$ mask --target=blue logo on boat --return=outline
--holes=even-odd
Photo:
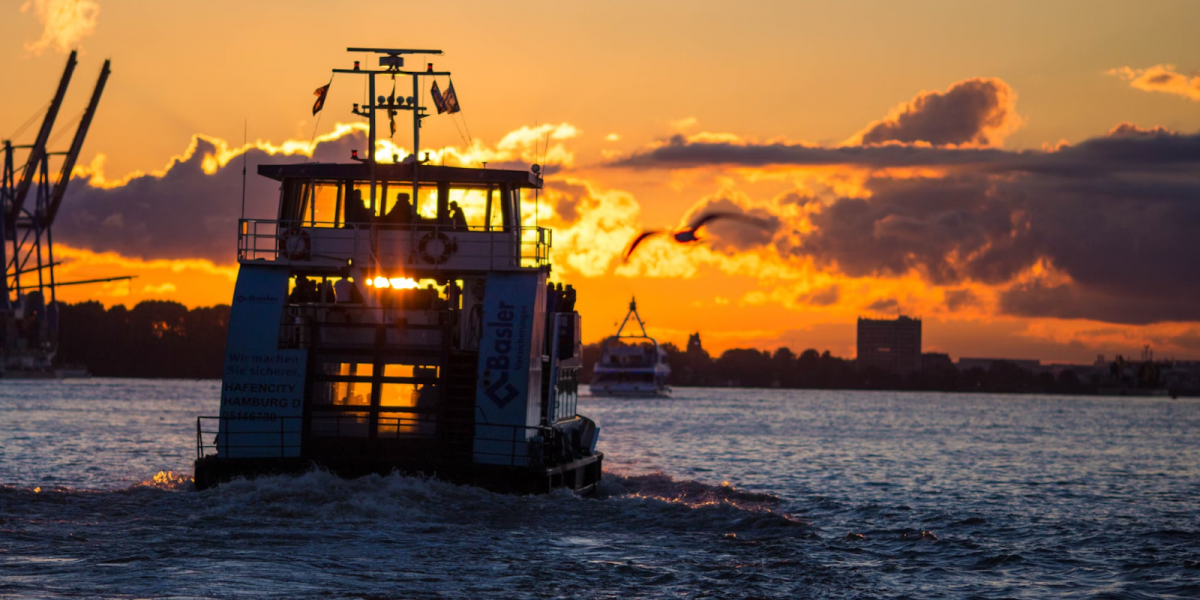
[[[492,321],[486,324],[492,330],[491,347],[484,349],[490,351],[484,359],[485,369],[484,394],[499,407],[504,408],[520,395],[520,390],[509,382],[509,373],[513,366],[511,356],[514,346],[513,339],[516,335],[514,330],[515,306],[500,300],[497,312]],[[487,374],[493,371],[497,372],[497,379],[489,384]]]
[[[516,399],[519,393],[515,386],[509,383],[508,371],[501,371],[499,376],[495,382],[485,388],[485,395],[501,408],[503,408]]]

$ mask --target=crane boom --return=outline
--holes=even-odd
[[[66,67],[54,97],[44,119],[35,142],[32,147],[21,178],[15,191],[6,220],[10,227],[15,223],[20,213],[26,196],[35,178],[40,165],[47,157],[46,145],[67,89],[76,64],[77,52],[73,50],[69,55]]]
[[[53,223],[71,177],[72,172],[94,116],[110,72],[110,60],[104,61],[99,78],[89,103],[79,125],[73,141],[64,161],[59,179],[53,191],[44,220],[43,227],[48,227]]]

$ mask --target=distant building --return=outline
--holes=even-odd
[[[926,372],[931,371],[939,371],[949,369],[953,369],[954,365],[949,355],[945,353],[923,353],[921,356],[921,370]]]
[[[895,374],[907,374],[922,369],[921,341],[922,321],[900,315],[897,319],[869,319],[859,318],[857,324],[857,364],[862,369],[873,367]]]
[[[988,358],[974,358],[960,357],[957,363],[958,371],[965,371],[977,368],[985,371],[989,371],[998,363],[1009,363],[1020,369],[1028,371],[1032,373],[1039,373],[1043,370],[1040,360],[1028,359]]]
[[[686,351],[689,354],[698,354],[705,353],[704,349],[703,349],[699,332],[689,334]]]

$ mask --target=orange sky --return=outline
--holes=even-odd
[[[1186,309],[1148,304],[1142,319],[1136,284],[1093,272],[1083,253],[1119,261],[1130,249],[1082,234],[1076,246],[1054,239],[1053,208],[1064,185],[1017,168],[947,164],[943,153],[995,150],[987,165],[1023,160],[1066,161],[1123,122],[1190,135],[1200,128],[1200,64],[1191,25],[1200,21],[1195,4],[1165,2],[1137,8],[1106,2],[1012,3],[1000,12],[954,2],[872,3],[764,3],[737,10],[716,2],[609,3],[591,7],[545,3],[507,9],[494,3],[359,3],[352,11],[317,2],[152,4],[98,0],[31,0],[0,19],[0,77],[22,85],[6,94],[0,135],[9,135],[49,99],[69,47],[82,47],[81,61],[59,121],[65,125],[85,103],[102,58],[112,57],[114,72],[77,169],[97,190],[79,180],[68,197],[78,216],[156,179],[195,165],[190,192],[237,193],[215,182],[240,178],[241,128],[248,119],[253,157],[307,155],[315,134],[331,146],[354,139],[349,104],[362,100],[361,80],[335,79],[319,125],[310,114],[313,89],[329,80],[329,68],[350,66],[345,46],[438,47],[448,51],[435,65],[453,71],[464,113],[427,119],[422,145],[448,164],[542,161],[554,167],[540,205],[540,223],[555,227],[555,277],[578,287],[588,342],[610,333],[634,293],[652,334],[682,346],[689,332],[700,331],[711,351],[737,346],[817,348],[852,357],[856,316],[908,314],[925,318],[925,349],[960,356],[996,356],[1079,362],[1153,345],[1159,355],[1200,358],[1200,327]],[[229,301],[237,266],[200,245],[139,245],[76,235],[66,226],[57,253],[61,281],[132,273],[134,281],[61,289],[60,300],[131,304],[144,299],[171,299],[193,306]],[[652,240],[625,266],[618,256],[638,230],[676,227],[703,207],[730,208],[773,219],[777,229],[764,240],[728,227],[713,227],[708,243],[689,248]],[[850,210],[881,211],[865,228],[861,248],[831,233]],[[918,152],[917,165],[828,157],[867,147]],[[1078,311],[1032,304],[1044,290],[1059,290]],[[167,210],[175,190],[159,188],[138,201]],[[378,148],[386,155],[412,147],[405,128]],[[233,249],[236,233],[214,228],[216,246]],[[950,209],[924,207],[937,194],[952,194]],[[996,233],[997,220],[1011,230],[1012,248]],[[792,158],[749,159],[761,152],[782,152]],[[1167,250],[1152,262],[1175,260]]]

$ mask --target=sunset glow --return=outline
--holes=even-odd
[[[229,48],[195,55],[167,50],[179,33],[144,32],[149,19],[186,23],[182,31],[202,35],[228,6],[158,6],[142,15],[116,3],[36,1],[11,9],[3,24],[6,80],[22,80],[0,120],[0,130],[15,131],[50,93],[66,47],[83,46],[78,78],[87,79],[101,57],[113,56],[114,77],[78,165],[55,232],[61,280],[133,275],[132,280],[60,289],[59,300],[130,304],[147,299],[174,300],[193,307],[228,302],[237,272],[235,246],[246,160],[246,216],[272,218],[279,186],[254,174],[259,163],[348,161],[352,150],[366,154],[366,127],[349,109],[366,94],[358,80],[334,75],[324,112],[310,114],[312,89],[329,81],[328,68],[364,59],[343,52],[359,40],[447,48],[435,66],[453,70],[464,112],[425,119],[420,152],[434,164],[515,169],[541,164],[547,174],[545,190],[522,197],[525,222],[554,228],[553,279],[577,287],[588,343],[608,335],[635,294],[652,334],[681,346],[697,330],[711,352],[733,347],[820,349],[852,357],[856,317],[907,314],[925,319],[927,351],[1089,363],[1098,354],[1135,353],[1148,343],[1161,355],[1200,359],[1200,315],[1181,300],[1200,287],[1185,259],[1184,210],[1150,191],[1197,185],[1195,156],[1172,159],[1170,166],[1104,162],[1112,153],[1168,152],[1193,142],[1200,122],[1197,64],[1158,34],[1134,35],[1110,51],[1062,55],[1055,47],[1084,47],[1127,34],[1133,22],[1178,29],[1186,20],[1067,2],[1053,15],[1022,5],[1041,25],[1013,38],[1008,17],[982,24],[965,12],[945,10],[937,28],[899,6],[876,7],[893,29],[868,35],[858,28],[861,15],[850,7],[797,4],[730,16],[726,10],[692,7],[693,24],[598,54],[601,26],[623,10],[577,7],[516,17],[482,2],[464,31],[431,32],[404,23],[363,21],[305,4],[285,29],[249,25],[277,22],[262,5],[238,6],[246,23],[223,27]],[[717,222],[687,246],[652,237],[625,263],[627,245],[641,230],[676,229],[696,215],[713,210],[742,212],[771,223],[770,233]],[[385,122],[373,153],[382,162],[401,160],[413,151],[405,122],[390,136]],[[495,46],[493,28],[519,22],[550,32],[547,39]],[[373,287],[414,289],[412,279],[378,275]],[[741,51],[729,54],[707,48],[716,31]],[[468,218],[480,218],[482,199],[462,197]],[[665,19],[676,13],[662,2],[644,18]],[[786,24],[821,23],[817,31],[787,31]],[[856,46],[870,51],[840,54],[831,48]],[[1055,56],[1053,61],[1011,58]]]

